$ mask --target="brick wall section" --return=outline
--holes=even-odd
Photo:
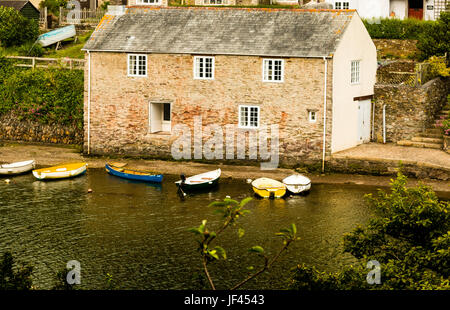
[[[107,53],[91,52],[91,141],[90,150],[92,154],[121,154],[165,158],[171,158],[170,146],[177,137],[173,135],[149,133],[149,101],[172,103],[172,127],[180,123],[193,127],[194,116],[202,116],[202,126],[210,124],[238,124],[238,105],[243,104],[260,105],[261,125],[279,124],[280,138],[280,155],[282,162],[288,165],[294,165],[300,161],[317,160],[322,157],[324,67],[322,59],[301,59],[295,58],[285,59],[285,83],[262,83],[262,58],[245,56],[215,56],[215,80],[193,80],[193,55],[176,55],[152,54],[148,55],[148,78],[127,77],[127,53]],[[332,109],[331,102],[332,61],[328,61],[328,76],[327,149],[330,149]],[[317,109],[317,123],[311,124],[308,120],[308,109]],[[87,94],[85,90],[85,153],[87,150]],[[87,90],[87,75],[84,76]]]
[[[374,136],[377,141],[382,142],[383,138],[383,127],[382,110],[383,104],[386,104],[386,138],[387,142],[395,142],[412,138],[418,133],[434,124],[436,114],[442,109],[446,102],[446,97],[450,90],[450,79],[446,79],[436,78],[419,87],[383,85],[375,85],[375,93],[374,97],[375,105]]]

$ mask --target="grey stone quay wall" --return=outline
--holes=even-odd
[[[0,140],[35,142],[62,144],[68,144],[82,145],[83,141],[83,129],[78,128],[76,125],[70,126],[50,124],[42,124],[36,121],[20,119],[18,117],[11,114],[7,114],[0,116]]]

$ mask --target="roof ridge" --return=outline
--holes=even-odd
[[[152,10],[170,9],[177,10],[175,9],[184,10],[235,10],[258,11],[265,11],[269,12],[276,11],[281,11],[304,12],[330,12],[343,13],[356,12],[356,9],[313,9],[291,8],[272,8],[250,7],[233,7],[229,6],[225,7],[213,6],[191,6],[187,7],[183,6],[165,6],[143,5],[130,5],[125,8]]]

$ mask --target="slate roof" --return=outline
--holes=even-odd
[[[0,0],[0,6],[9,7],[11,7],[17,10],[18,11],[19,11],[30,1],[20,1],[4,0]],[[36,7],[30,2],[33,7],[38,11]]]
[[[234,55],[270,56],[289,57],[317,57],[328,56],[334,53],[341,37],[352,18],[358,14],[353,10],[327,10],[220,8],[145,8],[129,7],[124,15],[115,16],[105,15],[82,50],[96,51],[156,53]]]

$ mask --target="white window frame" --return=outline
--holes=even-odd
[[[280,59],[264,58],[262,62],[262,81],[264,82],[283,83],[284,81],[284,66],[285,62],[284,59]],[[276,75],[275,74],[275,70],[272,69],[272,76],[271,74],[272,79],[269,79],[269,75],[267,71],[266,73],[266,63],[270,62],[274,62],[276,61],[280,61],[281,63],[281,67],[280,80],[276,80],[274,79]],[[272,66],[274,65],[273,63]]]
[[[260,125],[260,117],[261,119],[260,112],[260,108],[259,106],[251,105],[239,105],[238,110],[238,128],[247,129],[258,129]],[[253,108],[256,108],[257,112],[257,125],[255,126],[251,126],[250,115],[251,112],[249,111]],[[242,108],[248,108],[247,112],[248,124],[249,125],[242,125]]]
[[[221,6],[229,4],[227,0],[203,0],[203,5],[208,5]],[[216,3],[211,3],[211,1],[212,1],[216,2]],[[218,2],[216,1],[221,1],[221,3],[217,3]]]
[[[351,74],[350,79],[351,85],[355,85],[360,84],[361,76],[361,61],[359,60],[352,60],[351,63]]]
[[[342,2],[342,9],[344,9],[348,10],[350,7],[350,3],[348,2]]]
[[[317,111],[315,111],[309,110],[308,113],[308,118],[310,123],[316,123],[317,121]],[[314,115],[314,118],[311,117]]]
[[[193,67],[193,73],[194,79],[201,80],[214,80],[215,62],[215,57],[213,56],[194,56]],[[199,60],[200,59],[212,59],[211,70],[211,77],[199,77],[200,73],[201,72],[197,71],[197,64]]]
[[[162,0],[136,0],[136,5],[160,5],[162,4]]]
[[[148,71],[148,58],[146,54],[127,54],[127,75],[131,77],[147,77]],[[139,66],[138,62],[140,61],[139,57],[144,57],[145,61],[145,74],[140,74]],[[130,72],[131,66],[130,68],[131,62],[131,57],[136,57],[136,68],[133,68],[133,71],[136,71],[136,73],[132,73]]]
[[[342,9],[342,2],[336,2],[334,3],[334,7],[337,11],[338,10]]]

